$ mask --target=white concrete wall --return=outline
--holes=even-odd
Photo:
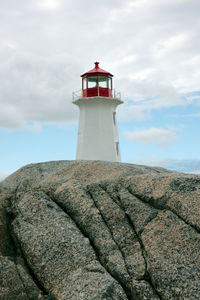
[[[78,141],[77,146],[77,151],[76,160],[92,160],[115,161],[121,161],[120,148],[119,146],[119,152],[117,155],[116,147],[116,143],[119,143],[117,123],[117,120],[115,125],[113,119],[113,114],[116,110],[116,108],[119,104],[123,103],[121,100],[113,98],[95,97],[88,98],[81,98],[73,102],[74,104],[78,105],[80,110],[79,121]]]

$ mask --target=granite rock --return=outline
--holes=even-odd
[[[149,167],[130,164],[102,162],[98,161],[56,161],[25,166],[4,180],[0,185],[0,299],[10,300],[17,299],[62,299],[76,300],[99,299],[148,299],[152,300],[161,299],[200,299],[200,240],[199,236],[200,226],[199,220],[200,206],[200,176],[171,172],[158,167]]]

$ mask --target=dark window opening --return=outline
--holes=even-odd
[[[119,142],[116,142],[116,152],[118,156],[119,154]]]
[[[116,112],[113,112],[113,122],[115,126],[116,124]]]

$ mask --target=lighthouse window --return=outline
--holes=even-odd
[[[118,156],[119,154],[119,142],[116,142],[116,152]]]
[[[111,89],[112,89],[111,78],[108,78],[108,88]]]
[[[98,77],[88,77],[88,88],[96,88],[97,86],[98,81]]]
[[[106,88],[107,88],[107,77],[103,76],[99,76],[98,80],[99,82],[99,87]]]
[[[83,90],[87,89],[87,79],[85,77],[83,80]]]

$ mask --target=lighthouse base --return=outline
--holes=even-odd
[[[120,162],[121,160],[120,149],[119,144],[118,131],[116,119],[116,107],[120,104],[124,102],[119,99],[108,97],[90,97],[86,98],[80,98],[72,103],[79,106],[80,111],[77,149],[76,160],[100,160],[107,161]]]

